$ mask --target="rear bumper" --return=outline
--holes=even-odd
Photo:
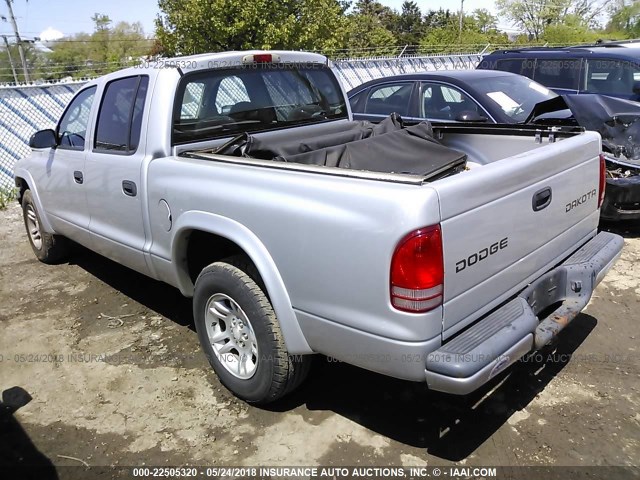
[[[601,219],[610,221],[631,220],[640,220],[640,174],[626,178],[607,178],[607,182],[604,201],[601,210]]]
[[[588,303],[595,288],[620,256],[624,242],[620,236],[606,232],[601,232],[558,266],[536,280],[515,298],[496,310],[468,329],[427,356],[425,375],[430,389],[456,394],[466,394],[475,390],[532,350],[538,349],[549,343],[557,334],[573,320]],[[553,305],[560,306],[545,318],[539,320],[538,315]]]

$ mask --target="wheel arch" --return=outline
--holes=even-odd
[[[185,296],[193,296],[195,278],[202,267],[226,257],[237,254],[244,254],[255,266],[260,276],[279,322],[289,354],[306,354],[313,353],[303,334],[293,309],[286,287],[274,261],[267,249],[257,236],[245,226],[229,218],[206,212],[191,211],[182,214],[177,220],[171,248],[171,258],[176,270],[178,287]],[[215,251],[202,253],[201,245],[194,249],[193,241],[212,246]],[[196,254],[202,254],[202,258],[193,259]]]
[[[31,175],[27,170],[21,169],[16,169],[14,176],[16,188],[18,189],[18,194],[17,198],[21,205],[24,193],[26,190],[30,190],[40,218],[41,228],[48,233],[56,233],[52,227],[42,203],[35,183]]]

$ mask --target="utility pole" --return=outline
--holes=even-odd
[[[14,64],[10,50],[8,41],[6,35],[1,36],[4,40],[10,64],[14,79],[14,81],[17,85],[18,79]]]
[[[462,38],[463,20],[463,10],[464,0],[461,0],[461,4],[459,18],[459,44],[463,43],[462,42]]]
[[[19,52],[23,69],[24,76],[24,80],[29,83],[30,79],[27,67],[26,58],[24,52],[21,38],[19,34],[17,24],[13,12],[11,4],[12,0],[6,0],[7,7],[9,12],[9,17],[14,31]]]

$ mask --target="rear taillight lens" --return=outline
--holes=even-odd
[[[426,312],[440,306],[443,300],[443,290],[444,270],[443,261],[442,238],[440,224],[414,231],[402,239],[396,248],[391,263],[390,288],[392,306],[399,310],[416,313]]]
[[[600,154],[600,171],[599,186],[598,209],[602,206],[605,194],[606,186],[606,164],[604,154]]]

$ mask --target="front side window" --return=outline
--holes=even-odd
[[[342,92],[333,73],[325,66],[313,64],[264,64],[237,68],[209,70],[186,75],[182,79],[177,91],[173,125],[173,144],[186,143],[236,135],[240,132],[247,132],[326,121],[330,119],[347,118],[347,111]]]
[[[458,116],[464,112],[475,113],[481,115],[485,114],[472,99],[462,91],[451,86],[434,83],[423,83],[422,88],[421,117],[436,120],[455,120]]]
[[[368,99],[365,106],[364,113],[378,115],[388,115],[392,113],[397,113],[402,116],[409,116],[411,94],[413,90],[413,82],[404,82],[395,84],[386,84],[370,88]]]
[[[592,93],[624,96],[633,97],[633,86],[635,81],[640,81],[640,66],[627,61],[614,60],[608,59],[588,59],[587,63],[586,88],[588,92]]]
[[[129,154],[134,153],[137,149],[140,137],[142,122],[142,117],[148,84],[148,76],[133,76],[112,81],[106,86],[97,120],[94,150],[99,151],[121,152]]]
[[[533,78],[533,80],[547,87],[552,88],[574,90],[580,90],[581,59],[543,59],[536,60]]]
[[[58,141],[59,147],[66,149],[80,150],[84,149],[86,133],[91,109],[95,95],[96,87],[92,87],[82,91],[72,100],[60,121],[57,130]]]

